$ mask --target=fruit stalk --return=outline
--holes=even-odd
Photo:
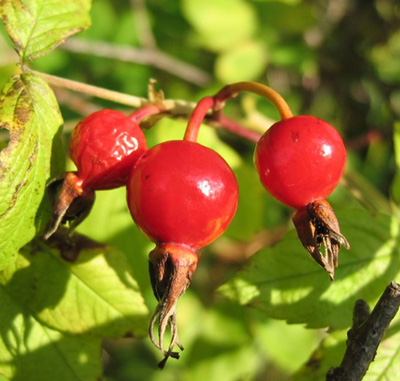
[[[158,115],[162,114],[162,113],[166,112],[165,108],[161,105],[151,104],[150,105],[144,106],[138,109],[129,115],[132,121],[133,121],[139,124],[145,119],[151,116]]]
[[[189,141],[196,142],[198,135],[200,126],[204,119],[208,111],[213,108],[215,102],[213,97],[208,96],[200,100],[196,106],[188,122],[187,128],[184,136],[184,140]]]
[[[239,93],[244,91],[248,91],[262,96],[271,102],[275,106],[279,113],[282,119],[288,119],[293,117],[293,113],[288,105],[281,95],[271,88],[263,84],[255,82],[249,81],[244,81],[230,84],[221,89],[214,97],[215,101],[214,110],[218,110],[222,108],[225,102],[231,98],[235,97]]]

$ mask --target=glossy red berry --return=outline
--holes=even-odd
[[[344,171],[346,159],[346,151],[342,139],[336,129],[326,122],[312,116],[295,116],[276,123],[263,135],[257,144],[254,157],[256,167],[263,185],[274,197],[283,203],[295,208],[300,208],[312,202],[325,199],[336,187]]]
[[[53,218],[44,236],[45,240],[49,238],[57,231],[60,224],[69,222],[70,231],[82,221],[88,214],[94,202],[95,195],[94,191],[115,188],[126,184],[131,169],[139,158],[147,150],[145,137],[138,124],[139,117],[153,114],[157,111],[143,108],[128,117],[123,112],[107,109],[93,113],[77,124],[72,133],[69,147],[71,157],[77,167],[77,172],[66,173],[60,178],[52,182],[55,189],[57,184],[61,186],[53,208]]]
[[[169,141],[160,144],[150,149],[139,159],[130,176],[128,183],[128,204],[132,215],[136,223],[149,238],[156,243],[168,243],[181,244],[195,250],[208,244],[217,238],[226,230],[236,211],[238,199],[238,186],[235,176],[225,160],[214,151],[197,143],[189,141]]]
[[[150,337],[153,343],[165,356],[158,366],[162,368],[169,357],[179,358],[179,354],[173,351],[175,345],[183,349],[177,335],[176,308],[178,300],[189,286],[191,278],[196,269],[198,258],[196,250],[212,242],[226,230],[236,211],[238,200],[238,185],[234,174],[224,159],[212,150],[193,141],[184,140],[165,142],[153,147],[141,156],[131,173],[127,184],[129,209],[137,225],[157,246],[149,255],[149,268],[153,291],[159,303],[150,321]],[[164,336],[167,326],[171,331],[171,340],[167,350],[164,349]],[[159,320],[158,339],[154,336],[153,331],[156,320]]]
[[[105,109],[94,113],[81,121],[73,130],[69,146],[71,157],[77,167],[77,175],[81,182],[81,187],[96,190],[112,189],[126,184],[131,168],[146,149],[146,144],[145,137],[138,124],[121,112],[109,109]]]

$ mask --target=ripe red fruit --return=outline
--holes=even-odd
[[[233,217],[237,206],[238,191],[236,179],[232,171],[223,158],[209,148],[190,141],[168,141],[160,144],[147,151],[140,159],[132,172],[128,184],[128,202],[131,213],[135,221],[142,230],[154,243],[176,243],[184,245],[194,250],[207,245],[223,233]]]
[[[154,293],[159,303],[150,325],[150,336],[155,345],[166,357],[160,364],[161,368],[169,356],[178,357],[177,353],[172,351],[175,344],[183,349],[177,337],[176,320],[176,305],[179,298],[189,286],[190,280],[196,268],[198,257],[195,251],[213,241],[226,230],[236,211],[238,200],[238,185],[234,174],[224,159],[212,150],[192,141],[185,140],[181,141],[168,141],[155,146],[142,155],[133,169],[128,182],[128,205],[134,220],[140,228],[157,246],[150,254],[150,273]],[[163,337],[168,324],[171,328],[171,340],[168,351],[163,349]],[[153,330],[156,319],[159,319],[159,337],[158,342],[153,335]]]
[[[283,203],[295,208],[299,208],[315,201],[325,199],[336,187],[344,171],[346,159],[346,151],[342,140],[338,132],[329,123],[311,116],[296,116],[276,122],[262,137],[257,144],[255,152],[255,164],[263,185],[273,196]]]
[[[107,109],[96,112],[83,119],[73,130],[69,146],[71,157],[77,167],[77,172],[65,173],[61,180],[56,180],[53,184],[57,185],[62,184],[53,212],[53,219],[44,237],[47,240],[58,228],[61,223],[70,221],[70,231],[87,216],[93,204],[96,190],[103,190],[115,188],[126,184],[131,169],[138,159],[147,150],[145,137],[138,124],[138,115],[145,116],[154,114],[156,110],[144,108],[137,111],[129,117],[118,111]]]
[[[121,112],[109,109],[105,109],[94,113],[81,121],[74,129],[72,133],[69,147],[71,157],[77,167],[77,177],[82,180],[82,188],[89,188],[93,190],[99,190],[110,189],[125,185],[132,167],[140,156],[146,149],[146,144],[145,137],[138,124]]]

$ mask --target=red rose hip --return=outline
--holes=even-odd
[[[172,351],[175,345],[183,349],[177,336],[176,317],[176,307],[179,297],[185,292],[196,269],[198,258],[196,250],[212,242],[226,230],[236,211],[238,200],[238,185],[234,174],[224,159],[212,150],[193,141],[185,140],[164,142],[150,149],[139,159],[131,173],[128,183],[128,205],[133,218],[142,231],[156,244],[156,248],[150,253],[150,275],[154,293],[159,303],[151,320],[149,333],[153,344],[163,352],[165,358],[158,366],[163,367],[168,357],[179,357],[178,353]],[[171,327],[171,339],[168,350],[164,350],[164,336],[167,325]],[[155,339],[153,332],[155,323],[159,319],[158,340]]]
[[[295,208],[299,208],[317,200],[323,200],[335,189],[344,171],[346,159],[346,151],[342,140],[338,132],[328,123],[312,116],[296,116],[276,122],[260,139],[255,149],[255,164],[263,185],[273,196],[283,203]]]
[[[224,232],[235,213],[237,205],[238,191],[236,179],[232,171],[223,158],[210,149],[197,143],[186,141],[169,141],[158,145],[147,151],[140,159],[132,172],[128,184],[128,202],[131,213],[136,223],[149,238],[156,243],[176,243],[184,245],[194,250],[205,246],[214,240]]]
[[[130,116],[118,111],[107,109],[93,113],[78,123],[72,132],[69,146],[71,158],[77,167],[77,172],[65,173],[61,180],[52,183],[56,185],[61,184],[61,188],[54,207],[53,218],[44,238],[48,239],[58,228],[61,223],[70,222],[70,231],[86,217],[92,207],[95,195],[94,191],[116,188],[126,184],[131,169],[137,160],[147,149],[145,137],[138,124],[140,118],[156,113],[156,109],[147,107],[138,110]]]
[[[82,181],[82,186],[96,190],[110,189],[125,185],[132,167],[136,161],[146,149],[146,144],[145,137],[138,124],[121,112],[109,109],[96,112],[84,119],[73,129],[69,146],[71,157],[77,167],[77,175]]]

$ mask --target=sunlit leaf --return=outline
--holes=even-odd
[[[20,56],[23,62],[35,59],[45,54],[64,42],[66,38],[86,28],[90,25],[90,18],[89,13],[91,1],[89,0],[4,0],[1,3],[0,16],[10,37],[14,43],[14,47]]]
[[[62,259],[57,251],[51,251],[43,247],[36,249],[30,252],[26,251],[18,257],[15,269],[5,270],[0,279],[4,291],[18,304],[24,305],[27,310],[39,321],[47,326],[60,331],[73,334],[84,334],[89,333],[99,337],[119,337],[128,333],[138,336],[144,336],[147,331],[147,309],[144,303],[136,282],[133,278],[128,264],[124,256],[114,249],[96,244],[81,237],[80,245],[88,248],[80,252],[78,261],[72,263]]]
[[[4,268],[14,260],[19,249],[33,238],[35,234],[34,218],[44,193],[46,181],[50,171],[50,160],[52,145],[52,138],[62,123],[62,119],[53,93],[46,83],[37,76],[30,74],[24,74],[19,77],[12,78],[7,84],[0,99],[0,128],[8,130],[10,137],[10,141],[7,147],[0,151],[0,237],[0,270]]]
[[[310,327],[331,327],[335,329],[345,328],[351,325],[353,305],[356,299],[362,298],[373,305],[383,289],[398,276],[400,263],[398,244],[398,232],[399,228],[397,219],[388,215],[380,214],[373,216],[364,211],[355,209],[341,213],[337,213],[342,232],[351,244],[349,252],[342,249],[339,258],[339,266],[335,273],[335,279],[332,283],[325,271],[312,261],[300,243],[295,232],[291,232],[276,247],[263,249],[252,258],[248,266],[237,274],[233,279],[220,288],[220,292],[242,305],[250,305],[263,311],[270,317],[286,320],[291,323],[303,323]]]
[[[43,325],[34,317],[30,313],[29,309],[10,293],[9,285],[0,285],[0,298],[2,305],[0,312],[0,368],[4,375],[15,381],[32,380],[32,381],[53,380],[71,381],[76,380],[94,380],[101,376],[102,369],[100,351],[101,339],[84,335],[74,336],[64,335]]]

